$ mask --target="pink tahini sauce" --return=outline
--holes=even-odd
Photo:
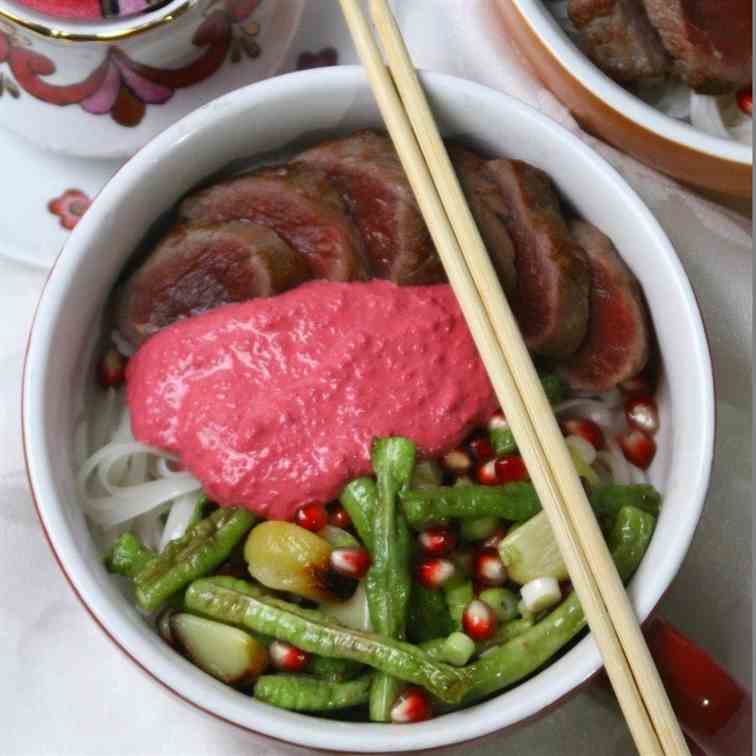
[[[140,348],[127,366],[127,395],[133,432],[139,441],[177,454],[185,467],[201,481],[209,497],[223,506],[243,506],[268,518],[291,519],[299,506],[311,500],[327,502],[337,497],[346,483],[371,471],[370,450],[373,438],[398,435],[413,439],[424,457],[435,457],[458,445],[473,428],[485,422],[497,407],[492,388],[449,285],[400,288],[385,281],[365,283],[312,282],[280,296],[231,305],[182,321],[156,334]]]

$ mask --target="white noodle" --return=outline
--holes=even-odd
[[[613,438],[607,437],[606,441],[608,450],[600,453],[600,459],[610,467],[615,482],[619,484],[626,485],[631,484],[631,479],[630,464],[625,460],[624,454],[619,446]]]
[[[591,420],[604,429],[613,429],[614,421],[612,410],[604,403],[598,400],[592,399],[573,399],[563,402],[554,409],[557,416],[568,415],[572,415],[586,418]]]
[[[182,480],[157,480],[124,489],[122,495],[115,494],[110,496],[87,498],[84,503],[85,512],[96,523],[104,528],[112,527],[154,510],[157,506],[167,503],[179,496],[200,491],[201,484],[190,475]]]
[[[178,538],[184,535],[195,513],[198,501],[198,495],[195,493],[185,495],[178,498],[172,503],[168,517],[160,539],[159,550],[162,552],[169,542]]]
[[[119,330],[115,329],[111,333],[111,339],[118,352],[125,357],[129,358],[135,353],[135,349],[121,334]]]

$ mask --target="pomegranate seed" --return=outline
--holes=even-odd
[[[656,453],[656,445],[654,440],[647,434],[643,431],[634,428],[623,435],[619,439],[620,445],[627,460],[632,464],[641,469],[645,470],[649,468]]]
[[[445,528],[428,528],[419,534],[418,539],[418,543],[426,555],[439,557],[447,555],[455,548],[457,541],[457,536],[452,530]]]
[[[507,536],[507,530],[499,526],[494,533],[482,542],[481,547],[483,549],[497,549],[502,540]]]
[[[455,449],[445,455],[442,459],[443,466],[449,471],[457,475],[462,475],[468,472],[472,466],[472,460],[469,454],[461,449]]]
[[[653,435],[659,430],[659,419],[657,406],[652,397],[638,397],[636,398],[628,399],[625,404],[625,413],[628,424],[632,427]]]
[[[516,482],[526,481],[529,477],[527,469],[521,456],[517,455],[506,455],[496,460],[495,465],[495,471],[497,482],[501,485]]]
[[[273,665],[278,669],[282,671],[294,673],[303,671],[310,662],[310,654],[284,641],[274,640],[269,647],[269,654]]]
[[[477,470],[477,477],[478,481],[481,485],[494,486],[498,483],[496,471],[496,460],[491,460],[480,465]]]
[[[495,454],[492,446],[488,438],[481,436],[474,439],[469,443],[469,447],[476,460],[481,463],[485,463],[494,458]]]
[[[418,580],[422,585],[430,590],[435,590],[439,589],[455,574],[456,570],[454,565],[450,560],[439,558],[433,558],[424,560],[417,565],[416,574]]]
[[[600,427],[594,422],[588,419],[582,418],[577,418],[564,421],[561,425],[562,432],[566,436],[577,436],[582,438],[593,446],[596,450],[600,450],[604,449],[606,445],[604,435]]]
[[[433,715],[431,703],[427,694],[422,688],[416,687],[411,687],[404,691],[391,709],[391,721],[400,724],[415,723],[431,719]]]
[[[505,584],[507,580],[507,571],[495,547],[480,550],[476,556],[474,564],[474,576],[476,581],[483,586],[492,587],[500,586]]]
[[[748,87],[741,90],[737,93],[737,103],[739,108],[745,115],[752,116],[752,87]]]
[[[343,529],[348,529],[352,523],[351,517],[344,507],[340,504],[336,504],[328,511],[328,522],[333,526]]]
[[[318,532],[324,528],[328,522],[328,515],[324,506],[318,502],[311,502],[304,505],[297,510],[295,517],[296,524],[303,528],[314,532]]]
[[[353,578],[358,580],[364,577],[371,565],[371,559],[369,553],[364,548],[341,548],[332,550],[330,557],[330,564],[333,571],[342,576]]]
[[[491,418],[488,422],[487,427],[489,431],[498,430],[504,430],[508,428],[509,424],[503,411],[498,410]]]
[[[462,620],[463,627],[466,634],[475,641],[483,641],[492,637],[495,633],[497,626],[497,619],[493,609],[483,601],[476,599],[467,605],[463,613]]]
[[[125,378],[126,359],[114,348],[110,348],[103,356],[98,366],[98,375],[100,384],[105,388],[116,387],[123,383]]]

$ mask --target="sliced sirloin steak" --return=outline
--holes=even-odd
[[[233,221],[226,223],[178,226],[165,236],[149,256],[124,284],[119,293],[116,306],[118,327],[123,336],[136,346],[161,329],[182,318],[198,314],[224,304],[277,294],[300,284],[310,277],[309,267],[304,257],[285,242],[271,229],[247,222]]]
[[[325,142],[299,155],[295,160],[324,171],[341,193],[361,234],[374,276],[405,285],[431,284],[445,280],[444,271],[408,180],[392,142],[387,136],[367,130],[358,132],[348,137]]]
[[[642,0],[568,0],[568,10],[571,20],[580,33],[585,52],[604,72],[617,81],[626,82],[663,76],[668,72],[671,62],[659,35],[651,23],[644,9]]]
[[[571,235],[562,214],[558,197],[550,178],[540,170],[523,162],[502,159],[489,162],[486,167],[501,192],[507,213],[504,219],[515,246],[517,275],[517,291],[514,301],[514,310],[527,345],[532,350],[545,356],[565,358],[577,351],[586,334],[589,314],[590,266],[583,250]]]
[[[752,81],[752,29],[753,13],[752,0],[643,0],[649,18],[660,34],[664,45],[675,60],[675,70],[696,91],[711,94],[723,94],[746,86]]]
[[[486,162],[476,154],[459,146],[451,146],[449,152],[467,199],[503,288],[508,297],[515,295],[517,276],[515,264],[515,249],[504,221],[507,210],[495,181],[486,169]]]
[[[300,164],[266,169],[252,174],[246,174],[201,190],[183,199],[179,209],[181,219],[189,221],[214,222],[245,220],[271,228],[292,247],[306,257],[314,277],[338,281],[364,280],[368,274],[364,259],[362,242],[341,197],[322,170]]]
[[[650,321],[638,281],[619,255],[610,239],[595,227],[585,221],[574,221],[569,225],[573,236],[586,252],[591,264],[592,280],[589,328],[587,338],[576,354],[560,366],[560,375],[574,390],[600,393],[610,390],[641,372],[647,363],[650,345]]]

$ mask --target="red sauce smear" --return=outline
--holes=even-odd
[[[400,287],[382,280],[365,283],[312,282],[280,296],[231,305],[177,323],[149,339],[129,362],[127,394],[133,432],[139,441],[179,455],[182,464],[201,481],[208,495],[221,506],[243,506],[268,518],[291,519],[298,507],[311,499],[326,502],[337,497],[351,479],[371,472],[370,449],[375,437],[405,436],[416,442],[421,456],[434,458],[458,445],[473,428],[485,422],[498,407],[493,391],[450,286]]]

